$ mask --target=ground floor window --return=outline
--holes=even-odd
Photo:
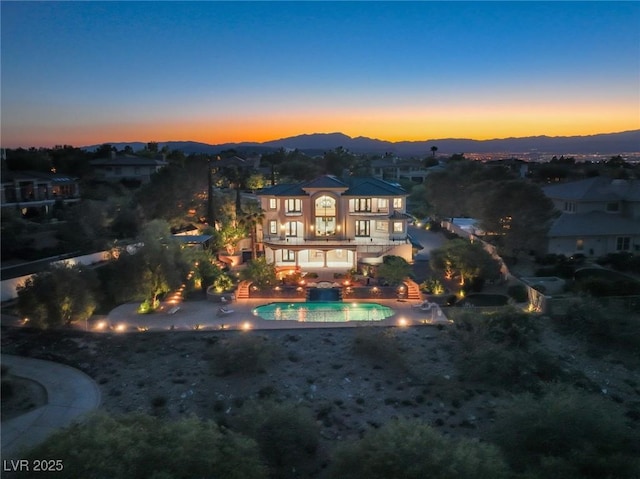
[[[399,221],[395,221],[393,224],[393,232],[396,233],[401,233],[403,230],[403,223]]]
[[[294,262],[295,260],[295,251],[291,250],[282,250],[282,261],[285,262]]]
[[[619,251],[628,251],[630,248],[630,237],[618,237],[617,240],[616,250]]]

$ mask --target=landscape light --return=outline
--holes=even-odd
[[[251,323],[247,322],[244,322],[241,327],[241,328],[243,331],[247,331],[251,329],[252,327]]]
[[[408,320],[403,317],[398,319],[398,324],[400,327],[404,327],[408,326]]]

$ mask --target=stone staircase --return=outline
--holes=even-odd
[[[407,278],[403,281],[407,288],[407,299],[409,300],[422,301],[422,294],[418,284],[412,280]]]
[[[236,299],[249,299],[250,297],[250,292],[249,287],[250,289],[251,282],[244,280],[239,283],[235,294],[236,295]]]

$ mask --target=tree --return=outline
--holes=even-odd
[[[260,289],[267,289],[275,286],[277,281],[275,268],[273,264],[267,262],[265,256],[248,261],[246,268],[240,273],[243,279],[250,281]]]
[[[96,414],[85,420],[55,434],[29,453],[29,459],[50,459],[62,461],[65,477],[144,478],[152,479],[210,477],[225,479],[267,478],[266,469],[262,464],[256,443],[251,439],[223,428],[211,421],[203,421],[193,418],[170,421],[139,414],[131,414],[113,418],[105,414]]]
[[[35,275],[26,280],[24,285],[18,288],[18,309],[23,316],[29,319],[30,323],[42,328],[54,327],[71,324],[75,322],[87,320],[93,313],[97,305],[96,297],[97,285],[97,279],[93,270],[77,266],[62,265],[54,267],[47,271]]]
[[[432,158],[435,158],[435,155],[438,150],[438,147],[434,145],[430,149],[432,153]]]
[[[427,478],[434,479],[489,478],[498,479],[507,477],[507,468],[499,450],[494,446],[467,439],[458,439],[446,438],[424,423],[402,419],[390,422],[380,429],[369,431],[361,440],[339,447],[327,477],[339,479],[386,479],[390,478],[419,479]]]
[[[143,276],[138,279],[143,289],[146,301],[152,309],[156,307],[158,296],[179,286],[184,275],[186,275],[187,267],[182,258],[179,245],[172,239],[169,226],[166,222],[158,219],[146,224],[139,239],[144,245],[134,256],[140,266],[139,270]]]
[[[260,224],[261,226],[265,216],[265,211],[255,202],[250,202],[245,205],[243,213],[239,220],[240,225],[244,226],[249,232],[251,237],[252,259],[257,259],[257,229]]]
[[[408,277],[411,271],[411,265],[402,257],[392,255],[388,255],[383,257],[383,264],[378,267],[377,276],[385,279],[391,285],[399,285]]]
[[[451,279],[456,276],[460,276],[460,284],[464,285],[466,281],[478,278],[483,278],[487,280],[493,280],[500,277],[500,263],[488,253],[480,242],[473,242],[463,239],[455,239],[448,242],[441,248],[436,249],[431,252],[430,261],[430,266],[434,272],[443,274],[446,279]]]
[[[521,252],[531,250],[540,251],[544,249],[547,233],[555,213],[553,203],[542,191],[538,186],[527,181],[518,179],[509,181],[495,181],[485,182],[477,186],[475,190],[472,214],[478,219],[483,230],[501,236],[498,246],[505,255],[516,256]]]

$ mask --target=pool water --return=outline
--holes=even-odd
[[[276,302],[256,307],[252,313],[266,320],[287,320],[305,322],[338,322],[361,321],[379,321],[391,316],[395,313],[391,308],[375,303],[356,303],[325,301],[318,301],[314,302]]]

